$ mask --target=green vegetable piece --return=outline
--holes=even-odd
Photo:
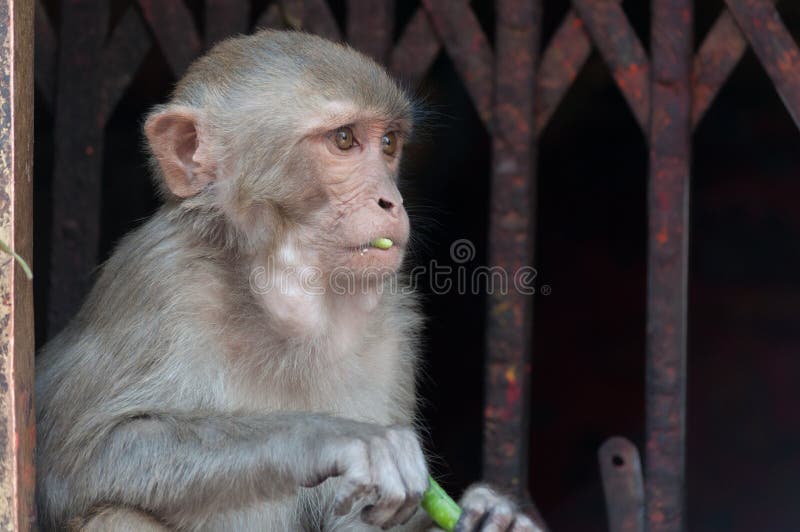
[[[370,244],[372,246],[383,250],[387,250],[393,246],[393,242],[390,238],[381,237],[380,238],[376,238],[371,241]]]
[[[421,506],[427,512],[437,525],[447,532],[452,532],[462,512],[462,510],[454,500],[450,498],[437,482],[431,477],[429,477],[430,486],[423,495]]]
[[[7,243],[0,239],[0,250],[11,255],[21,266],[26,276],[30,280],[32,280],[33,276],[32,272],[29,266],[23,258],[10,248]],[[391,240],[390,243],[391,246]]]

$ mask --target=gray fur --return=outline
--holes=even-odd
[[[300,33],[263,32],[225,41],[192,65],[168,104],[155,109],[144,126],[154,158],[153,171],[166,203],[151,219],[120,242],[78,314],[64,330],[41,350],[37,359],[38,499],[40,522],[44,529],[105,530],[367,530],[399,524],[412,517],[427,482],[427,470],[414,427],[416,347],[421,322],[414,296],[400,292],[350,295],[258,294],[251,285],[250,273],[276,259],[279,267],[314,265],[325,271],[354,259],[343,253],[343,244],[381,230],[407,236],[407,217],[401,207],[387,214],[375,205],[377,196],[402,205],[394,184],[398,162],[365,153],[348,171],[358,179],[346,187],[318,184],[331,173],[316,155],[321,137],[308,133],[342,101],[355,124],[411,129],[412,104],[381,67],[351,49]],[[178,120],[197,134],[191,153],[178,148],[182,137],[165,135]],[[431,524],[419,510],[404,529],[423,530]]]

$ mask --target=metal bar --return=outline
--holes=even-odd
[[[342,41],[342,35],[328,4],[325,0],[281,0],[285,18],[289,21],[289,26],[295,28],[314,33],[333,41]]]
[[[34,490],[35,486],[34,452],[35,442],[35,413],[33,403],[34,349],[32,284],[11,256],[4,253],[0,258],[0,450],[2,457],[0,464],[0,527],[5,530],[32,530],[35,526]],[[0,198],[0,238],[30,263],[32,259],[32,239],[33,233],[32,200],[34,52],[34,0],[0,0]]]
[[[76,0],[62,4],[55,123],[55,157],[53,184],[53,222],[47,336],[53,336],[75,312],[90,286],[90,273],[95,266],[98,252],[103,138],[103,119],[97,105],[102,79],[99,57],[101,53],[108,20],[108,2],[104,0]]]
[[[608,516],[610,532],[645,532],[644,510],[645,498],[640,458],[636,446],[628,440],[622,437],[611,437],[599,449],[598,456]]]
[[[414,14],[404,29],[397,43],[391,53],[389,64],[391,72],[396,76],[405,81],[411,88],[419,85],[441,50],[441,46],[431,22],[428,13],[420,7]]]
[[[595,44],[608,65],[619,88],[643,131],[647,131],[650,108],[649,64],[645,51],[618,2],[614,0],[572,0],[573,5],[584,23]]]
[[[381,63],[386,63],[392,43],[394,26],[394,12],[395,4],[394,0],[383,0],[379,2],[372,0],[349,0],[347,14],[347,28],[349,44]]]
[[[304,26],[308,23],[305,19],[305,0],[280,0],[280,6],[281,14],[288,27],[295,30],[308,29]]]
[[[796,125],[800,126],[800,51],[793,38],[783,23],[771,0],[726,0],[726,3],[773,83]]]
[[[281,29],[286,27],[282,5],[278,3],[272,3],[266,8],[258,18],[254,26],[256,29],[267,28]]]
[[[152,45],[150,36],[144,22],[136,9],[132,6],[127,9],[122,18],[113,31],[109,40],[102,53],[101,60],[101,70],[104,74],[103,78],[99,103],[99,114],[104,125],[108,119],[126,90],[132,81],[135,74]]]
[[[553,114],[558,107],[567,91],[574,82],[578,74],[583,67],[591,52],[592,45],[583,23],[574,10],[570,10],[554,35],[550,43],[543,52],[538,72],[535,98],[536,106],[535,121],[537,134],[541,135]]]
[[[534,105],[533,101],[541,26],[541,0],[499,0],[497,5],[496,56],[492,149],[492,167],[489,234],[489,264],[501,268],[516,279],[517,273],[533,265],[534,234],[535,150],[533,125]],[[532,316],[532,295],[509,283],[508,291],[494,290],[488,294],[486,397],[484,427],[483,475],[490,482],[522,499],[528,499],[528,474],[530,371]]]
[[[193,60],[200,54],[202,47],[201,40],[194,25],[191,13],[183,1],[143,0],[138,0],[146,21],[151,28],[165,57],[176,79],[180,78]]]
[[[56,81],[57,46],[55,33],[47,14],[40,0],[36,0],[34,25],[35,39],[35,56],[34,60],[35,70],[35,81],[47,105],[52,108],[55,99]]]
[[[591,52],[592,45],[590,36],[587,32],[583,22],[574,10],[570,10],[567,14],[543,53],[537,78],[536,97],[536,127],[537,135],[541,135],[567,92],[574,82],[578,74],[583,67]]]
[[[205,11],[205,45],[207,49],[217,42],[233,35],[246,33],[248,29],[250,5],[246,0],[231,1],[227,0],[206,0]]]
[[[703,42],[694,60],[692,76],[693,83],[692,108],[692,125],[696,127],[742,57],[747,47],[747,42],[729,11],[725,10],[716,21]]]
[[[691,121],[692,7],[691,0],[654,0],[652,4],[652,107],[650,125],[649,232],[647,306],[646,415],[647,456],[645,477],[646,481],[647,517],[650,532],[679,531],[685,526],[683,509],[685,460],[686,352],[688,239],[688,204],[690,165]]]
[[[304,27],[309,31],[320,35],[333,41],[341,41],[344,39],[326,0],[304,0],[304,15],[303,19]]]
[[[430,15],[431,20],[467,90],[483,123],[490,130],[492,126],[492,107],[494,70],[492,53],[489,43],[480,26],[479,21],[466,2],[462,0],[422,0],[423,5]]]

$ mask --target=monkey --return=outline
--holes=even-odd
[[[422,318],[413,292],[391,288],[387,275],[401,272],[411,228],[397,184],[402,152],[413,130],[416,104],[380,65],[351,48],[304,33],[266,30],[222,41],[190,66],[166,103],[152,109],[142,125],[162,206],[150,218],[119,242],[77,314],[39,353],[35,388],[38,434],[37,508],[44,530],[217,531],[428,530],[434,525],[418,507],[430,478],[416,425],[416,373]],[[465,491],[458,529],[527,532],[539,529],[512,500],[479,483]]]

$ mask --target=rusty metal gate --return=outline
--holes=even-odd
[[[245,0],[205,0],[205,34],[200,34],[183,0],[135,0],[111,28],[109,0],[64,0],[59,3],[60,29],[56,32],[39,0],[35,1],[35,82],[55,118],[51,268],[49,282],[48,325],[55,330],[64,324],[88,289],[89,275],[97,260],[104,126],[150,47],[159,46],[176,79],[206,47],[227,35],[251,31],[255,27],[295,27],[347,42],[383,63],[411,86],[419,84],[439,53],[448,54],[492,140],[489,263],[512,270],[533,263],[537,138],[596,46],[635,117],[649,146],[648,249],[645,471],[641,472],[637,448],[623,438],[611,438],[599,451],[611,531],[672,531],[684,529],[683,503],[686,364],[688,200],[691,134],[749,45],[760,60],[796,123],[800,115],[800,53],[771,0],[730,0],[696,52],[693,43],[693,6],[691,0],[652,0],[649,55],[631,27],[619,0],[572,0],[570,10],[549,42],[540,49],[542,0],[496,0],[493,45],[482,29],[470,3],[464,0],[423,0],[395,40],[394,0],[347,0],[346,32],[339,27],[326,0],[274,0],[256,15]],[[532,297],[512,292],[489,296],[485,379],[484,478],[527,499]],[[30,289],[8,259],[4,259],[0,280],[3,301],[0,310],[0,444],[4,458],[0,481],[0,525],[25,530],[33,524],[32,311]],[[30,260],[32,52],[33,0],[0,0],[0,191],[0,236]]]

